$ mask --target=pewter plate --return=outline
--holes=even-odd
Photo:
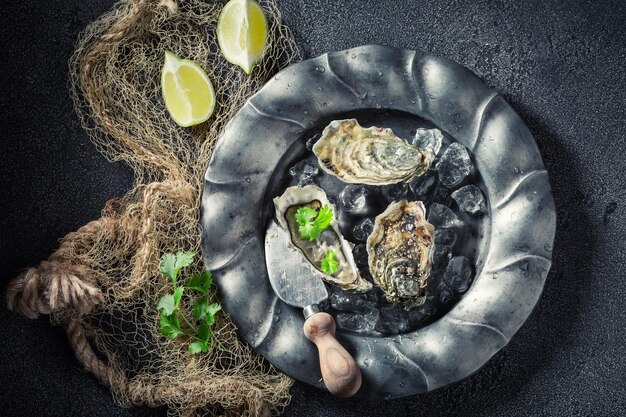
[[[434,125],[468,148],[481,175],[489,206],[489,216],[472,287],[442,318],[414,332],[384,337],[367,336],[338,331],[338,340],[353,354],[363,373],[363,386],[358,395],[387,399],[423,393],[460,380],[474,373],[505,345],[525,321],[539,299],[550,266],[556,221],[554,203],[546,171],[534,139],[525,124],[501,96],[463,66],[422,52],[370,45],[323,55],[287,67],[249,99],[224,130],[207,169],[201,210],[202,248],[207,268],[213,270],[223,306],[239,329],[241,337],[280,370],[297,379],[323,389],[315,346],[303,336],[303,312],[280,301],[272,291],[265,266],[264,240],[267,223],[273,214],[271,196],[291,163],[305,152],[304,141],[329,122],[346,114],[395,112]]]

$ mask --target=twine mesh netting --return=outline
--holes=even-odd
[[[227,315],[219,313],[213,330],[212,347],[208,354],[190,355],[185,341],[168,339],[159,334],[158,298],[172,290],[171,282],[159,273],[159,259],[163,252],[190,251],[200,252],[199,203],[204,173],[219,133],[244,102],[281,68],[300,57],[291,33],[282,23],[274,0],[260,1],[268,20],[268,44],[262,59],[249,76],[225,60],[219,51],[215,30],[223,2],[195,0],[122,0],[110,11],[88,26],[80,38],[70,62],[70,88],[75,107],[84,127],[100,151],[112,161],[124,161],[134,170],[135,186],[122,198],[108,202],[100,218],[65,236],[58,250],[36,268],[28,269],[10,284],[7,294],[9,307],[28,317],[49,314],[55,322],[65,326],[70,342],[83,366],[109,387],[122,405],[168,406],[172,415],[268,415],[271,411],[278,412],[288,403],[291,380],[274,369],[239,339]],[[192,128],[179,128],[166,113],[160,91],[160,74],[165,50],[200,63],[215,86],[217,105],[209,121]],[[185,274],[201,272],[203,265],[199,255]],[[189,315],[191,301],[183,296],[182,311]]]

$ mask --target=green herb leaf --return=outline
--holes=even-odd
[[[162,256],[160,262],[160,271],[172,280],[174,289],[173,294],[167,294],[160,298],[157,304],[157,308],[161,315],[159,332],[167,337],[173,339],[182,334],[194,341],[187,346],[190,353],[209,352],[209,342],[211,335],[211,326],[216,321],[214,316],[222,307],[217,303],[209,304],[208,297],[209,288],[212,284],[212,276],[210,271],[205,271],[192,277],[187,280],[186,286],[177,286],[176,284],[179,273],[182,269],[192,264],[195,254],[194,252],[181,252],[175,254],[167,253]],[[193,305],[192,310],[195,322],[188,321],[181,310],[181,300],[186,288],[202,292],[202,297],[196,299]],[[181,327],[180,322],[183,318],[185,322],[185,330]]]
[[[319,237],[320,233],[329,226],[333,218],[333,212],[328,205],[324,205],[318,212],[308,207],[301,207],[296,211],[295,218],[299,225],[299,232],[301,237],[312,241]]]
[[[162,297],[158,300],[157,309],[161,312],[162,316],[169,316],[173,314],[176,308],[176,303],[173,294],[168,294]]]
[[[198,320],[207,320],[209,324],[213,324],[214,320],[213,317],[217,312],[221,310],[221,306],[216,303],[208,304],[208,300],[204,298],[200,298],[194,303],[193,310],[194,317]]]
[[[333,212],[328,205],[324,205],[320,210],[318,215],[315,220],[315,224],[322,230],[323,230],[329,226],[333,218]]]
[[[212,283],[212,275],[210,271],[206,270],[201,273],[195,275],[190,278],[186,285],[187,288],[196,290],[201,292],[206,295],[207,295],[209,289]]]
[[[184,252],[180,251],[175,254],[170,253],[166,253],[161,257],[160,264],[160,272],[171,279],[176,286],[176,279],[177,281],[178,274],[182,268],[188,266],[192,263],[195,256],[195,252]]]
[[[162,315],[160,322],[161,326],[159,331],[162,334],[171,339],[175,338],[179,335],[183,333],[182,329],[181,329],[178,317],[174,314],[170,315]]]
[[[311,208],[307,207],[300,207],[296,212],[295,217],[297,222],[302,226],[313,221],[318,215],[317,211]]]
[[[335,253],[331,250],[327,250],[324,258],[321,263],[321,267],[322,271],[323,271],[329,275],[333,275],[339,268],[339,264],[335,258]]]
[[[160,272],[171,279],[175,282],[177,277],[178,272],[176,269],[176,256],[171,253],[165,253],[160,260]]]
[[[206,315],[205,319],[208,325],[213,325],[215,321],[215,314],[219,311],[221,310],[221,306],[216,303],[214,303],[207,306]]]
[[[184,287],[180,286],[182,287],[176,287],[173,294],[174,305],[175,309],[178,309],[180,304],[180,300],[181,300],[184,289]]]
[[[312,222],[309,223],[304,224],[306,225],[300,225],[299,228],[299,232],[302,238],[307,238],[312,241],[316,239],[322,231]]]
[[[204,341],[195,341],[189,345],[188,350],[190,353],[195,354],[201,352],[208,352],[209,348],[207,343]]]
[[[200,298],[195,301],[195,302],[193,306],[193,313],[194,317],[198,320],[202,320],[207,316],[208,312],[208,301],[204,298]]]
[[[318,237],[321,231],[319,229],[315,224],[314,221],[318,214],[317,211],[309,207],[301,207],[296,211],[295,218],[299,225],[299,230],[300,236],[306,239],[313,240]]]
[[[212,316],[216,316],[214,315],[221,310],[221,305],[217,303],[213,303],[208,305],[208,314]]]
[[[184,252],[180,251],[176,253],[176,257],[175,266],[178,271],[188,266],[192,263],[195,256],[195,252]]]
[[[202,322],[198,330],[198,337],[204,341],[207,343],[211,335],[211,330],[208,323],[207,325],[206,321]]]

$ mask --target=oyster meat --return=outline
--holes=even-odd
[[[322,189],[314,185],[309,185],[304,187],[295,186],[287,188],[281,196],[274,199],[275,210],[278,223],[285,232],[289,234],[289,241],[302,255],[302,261],[308,265],[314,274],[319,276],[328,283],[350,290],[365,291],[371,289],[372,284],[361,277],[352,255],[352,245],[344,239],[340,232],[334,217],[330,226],[323,231],[318,238],[312,241],[301,237],[299,231],[299,225],[295,217],[296,211],[301,207],[308,207],[318,210],[324,205],[328,205],[336,216],[337,211],[334,205],[329,202],[325,193]],[[328,275],[321,270],[321,263],[328,249],[334,250],[335,258],[339,265],[338,270],[332,275]]]
[[[375,281],[385,292],[388,300],[398,304],[406,310],[422,305],[426,299],[425,292],[426,283],[432,267],[432,258],[434,251],[434,227],[425,220],[425,207],[421,201],[411,202],[402,200],[390,204],[386,210],[376,217],[374,229],[368,238],[367,243],[368,259],[370,271]]]
[[[312,149],[317,158],[322,169],[348,183],[354,183],[376,185],[394,184],[403,181],[407,182],[417,176],[421,175],[429,169],[435,157],[433,149],[429,148],[422,149],[409,145],[403,140],[394,135],[391,129],[374,127],[366,128],[361,127],[355,118],[331,122],[324,130],[321,137],[314,145]]]

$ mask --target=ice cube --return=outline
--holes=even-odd
[[[320,139],[321,135],[319,134],[317,134],[307,140],[305,144],[306,149],[310,151],[312,150],[312,148],[316,142]]]
[[[453,201],[450,195],[450,190],[442,185],[437,187],[434,193],[432,201],[446,206],[451,208]]]
[[[354,226],[353,231],[354,238],[359,241],[366,241],[368,237],[374,229],[374,221],[370,218],[365,218]]]
[[[446,267],[452,257],[451,248],[447,247],[443,247],[435,245],[435,248],[433,256],[433,271],[443,271]]]
[[[367,267],[368,265],[368,255],[367,251],[366,246],[365,244],[359,244],[354,247],[353,251],[353,255],[356,265],[360,267]]]
[[[332,307],[338,310],[347,311],[355,313],[370,313],[375,307],[375,303],[369,300],[366,293],[358,293],[354,291],[344,291],[337,287],[334,287],[329,298]]]
[[[448,187],[452,187],[458,185],[470,173],[472,165],[468,151],[463,145],[455,142],[448,147],[441,157],[436,166],[441,183]]]
[[[365,293],[367,297],[367,300],[375,304],[377,304],[379,300],[379,299],[383,297],[383,295],[379,295],[379,291],[377,291],[377,287],[379,289],[382,294],[384,294],[380,288],[379,286],[375,286],[375,288]]]
[[[406,197],[409,189],[408,184],[404,182],[383,186],[381,188],[382,193],[386,200],[390,202],[398,201]]]
[[[429,294],[428,293],[425,302],[419,308],[419,312],[426,318],[436,313],[436,305],[437,303],[434,296]]]
[[[366,203],[366,198],[368,193],[366,188],[362,186],[356,185],[347,185],[342,191],[339,196],[340,204],[343,210],[349,213],[357,213],[365,207]]]
[[[433,190],[435,185],[437,181],[436,175],[432,172],[429,171],[423,175],[415,178],[409,183],[409,187],[414,194],[416,198],[421,201],[425,201],[429,193]]]
[[[470,279],[472,275],[472,267],[468,259],[463,256],[454,256],[449,262],[443,277],[444,282],[454,291],[459,293],[463,293],[469,289],[470,283]]]
[[[439,297],[440,303],[445,304],[453,300],[454,294],[450,288],[442,282],[440,285]]]
[[[485,210],[485,203],[483,195],[480,189],[473,185],[466,185],[455,191],[451,195],[458,205],[461,210],[473,214],[483,213]]]
[[[409,316],[408,312],[394,305],[389,305],[381,308],[378,322],[376,323],[375,330],[376,330],[382,333],[394,334],[407,331],[409,327]]]
[[[359,333],[367,333],[373,331],[379,316],[379,311],[375,309],[370,312],[371,313],[365,314],[341,313],[337,315],[336,320],[337,326],[341,329],[352,331]]]
[[[415,327],[422,323],[422,322],[427,316],[420,311],[421,310],[417,308],[409,311],[408,315],[409,321],[409,326],[411,327]]]
[[[457,234],[455,229],[447,228],[439,228],[435,230],[435,247],[433,255],[433,269],[440,271],[445,268],[451,256],[451,251],[457,239]]]
[[[295,178],[300,186],[306,185],[312,183],[312,178],[319,173],[319,168],[314,164],[306,160],[302,160],[290,168],[289,172],[291,176]]]
[[[415,147],[422,148],[428,148],[432,149],[435,156],[437,155],[441,148],[443,139],[443,135],[439,129],[431,129],[419,128],[416,132],[415,136],[412,143]]]
[[[449,228],[439,228],[435,230],[435,243],[436,247],[440,247],[451,248],[456,243],[457,235],[456,230]]]
[[[439,203],[435,203],[430,206],[427,219],[427,221],[436,227],[445,228],[453,227],[461,223],[455,213],[449,208]]]

